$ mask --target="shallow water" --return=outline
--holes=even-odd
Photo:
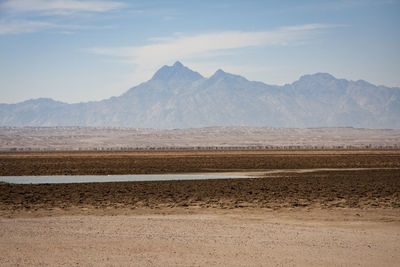
[[[182,174],[147,174],[125,175],[87,175],[65,176],[60,175],[50,176],[0,176],[0,182],[4,182],[18,184],[37,184],[60,183],[79,183],[102,182],[117,182],[140,181],[155,181],[178,180],[194,180],[217,179],[227,179],[250,178],[261,177],[265,175],[277,174],[304,173],[308,173],[322,171],[350,171],[373,170],[400,170],[399,168],[314,168],[310,169],[277,169],[261,171],[239,172],[222,173]],[[271,178],[276,176],[267,176]]]
[[[78,183],[101,182],[116,182],[139,181],[153,181],[176,180],[193,180],[216,179],[225,179],[229,178],[233,179],[238,178],[247,178],[250,176],[242,175],[226,175],[204,174],[160,174],[156,175],[88,175],[66,176],[0,176],[0,182],[4,182],[18,184],[37,184],[60,183]]]

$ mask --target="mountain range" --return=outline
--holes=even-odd
[[[15,104],[0,104],[0,126],[120,126],[142,128],[163,128],[167,129],[218,126],[260,126],[301,128],[314,127],[332,127],[349,126],[363,128],[400,128],[400,89],[374,85],[362,80],[354,81],[338,79],[327,73],[319,73],[303,76],[297,81],[282,86],[270,85],[260,82],[250,81],[241,76],[230,74],[220,70],[207,79],[197,72],[191,70],[177,61],[173,66],[164,66],[156,72],[150,80],[130,89],[122,95],[100,101],[71,104],[56,101],[46,98],[34,99]]]

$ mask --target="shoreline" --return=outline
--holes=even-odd
[[[18,184],[0,183],[0,216],[5,217],[22,212],[33,213],[48,212],[60,210],[67,215],[70,209],[85,210],[95,210],[100,214],[112,210],[163,209],[183,208],[198,209],[221,209],[264,208],[274,210],[297,208],[318,208],[322,209],[343,208],[356,208],[363,209],[386,208],[400,210],[400,171],[391,169],[378,170],[338,171],[322,171],[307,173],[276,173],[257,178],[218,179],[202,180],[178,180],[92,183]]]

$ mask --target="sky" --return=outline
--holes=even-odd
[[[177,61],[209,78],[218,69],[243,76],[250,80],[279,85],[293,82],[303,75],[326,71],[338,78],[353,80],[362,79],[377,85],[400,87],[400,0],[356,0],[252,1],[218,0],[146,1],[133,1],[27,0],[0,0],[0,103],[15,103],[34,98],[50,98],[69,103],[96,101],[120,95],[130,88],[148,80],[162,65],[171,65]]]

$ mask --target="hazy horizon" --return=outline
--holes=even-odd
[[[177,60],[208,78],[219,68],[229,73],[238,74],[252,81],[260,81],[267,84],[280,85],[294,82],[304,75],[322,72],[348,80],[364,80],[373,84],[400,88],[400,54],[397,49],[400,45],[399,22],[400,1],[301,1],[244,1],[203,1],[199,2],[175,1],[85,1],[7,0],[0,3],[0,46],[1,50],[0,103],[15,103],[34,98],[49,98],[68,103],[96,101],[123,94],[130,88],[150,79],[156,70],[165,65],[171,65]]]

